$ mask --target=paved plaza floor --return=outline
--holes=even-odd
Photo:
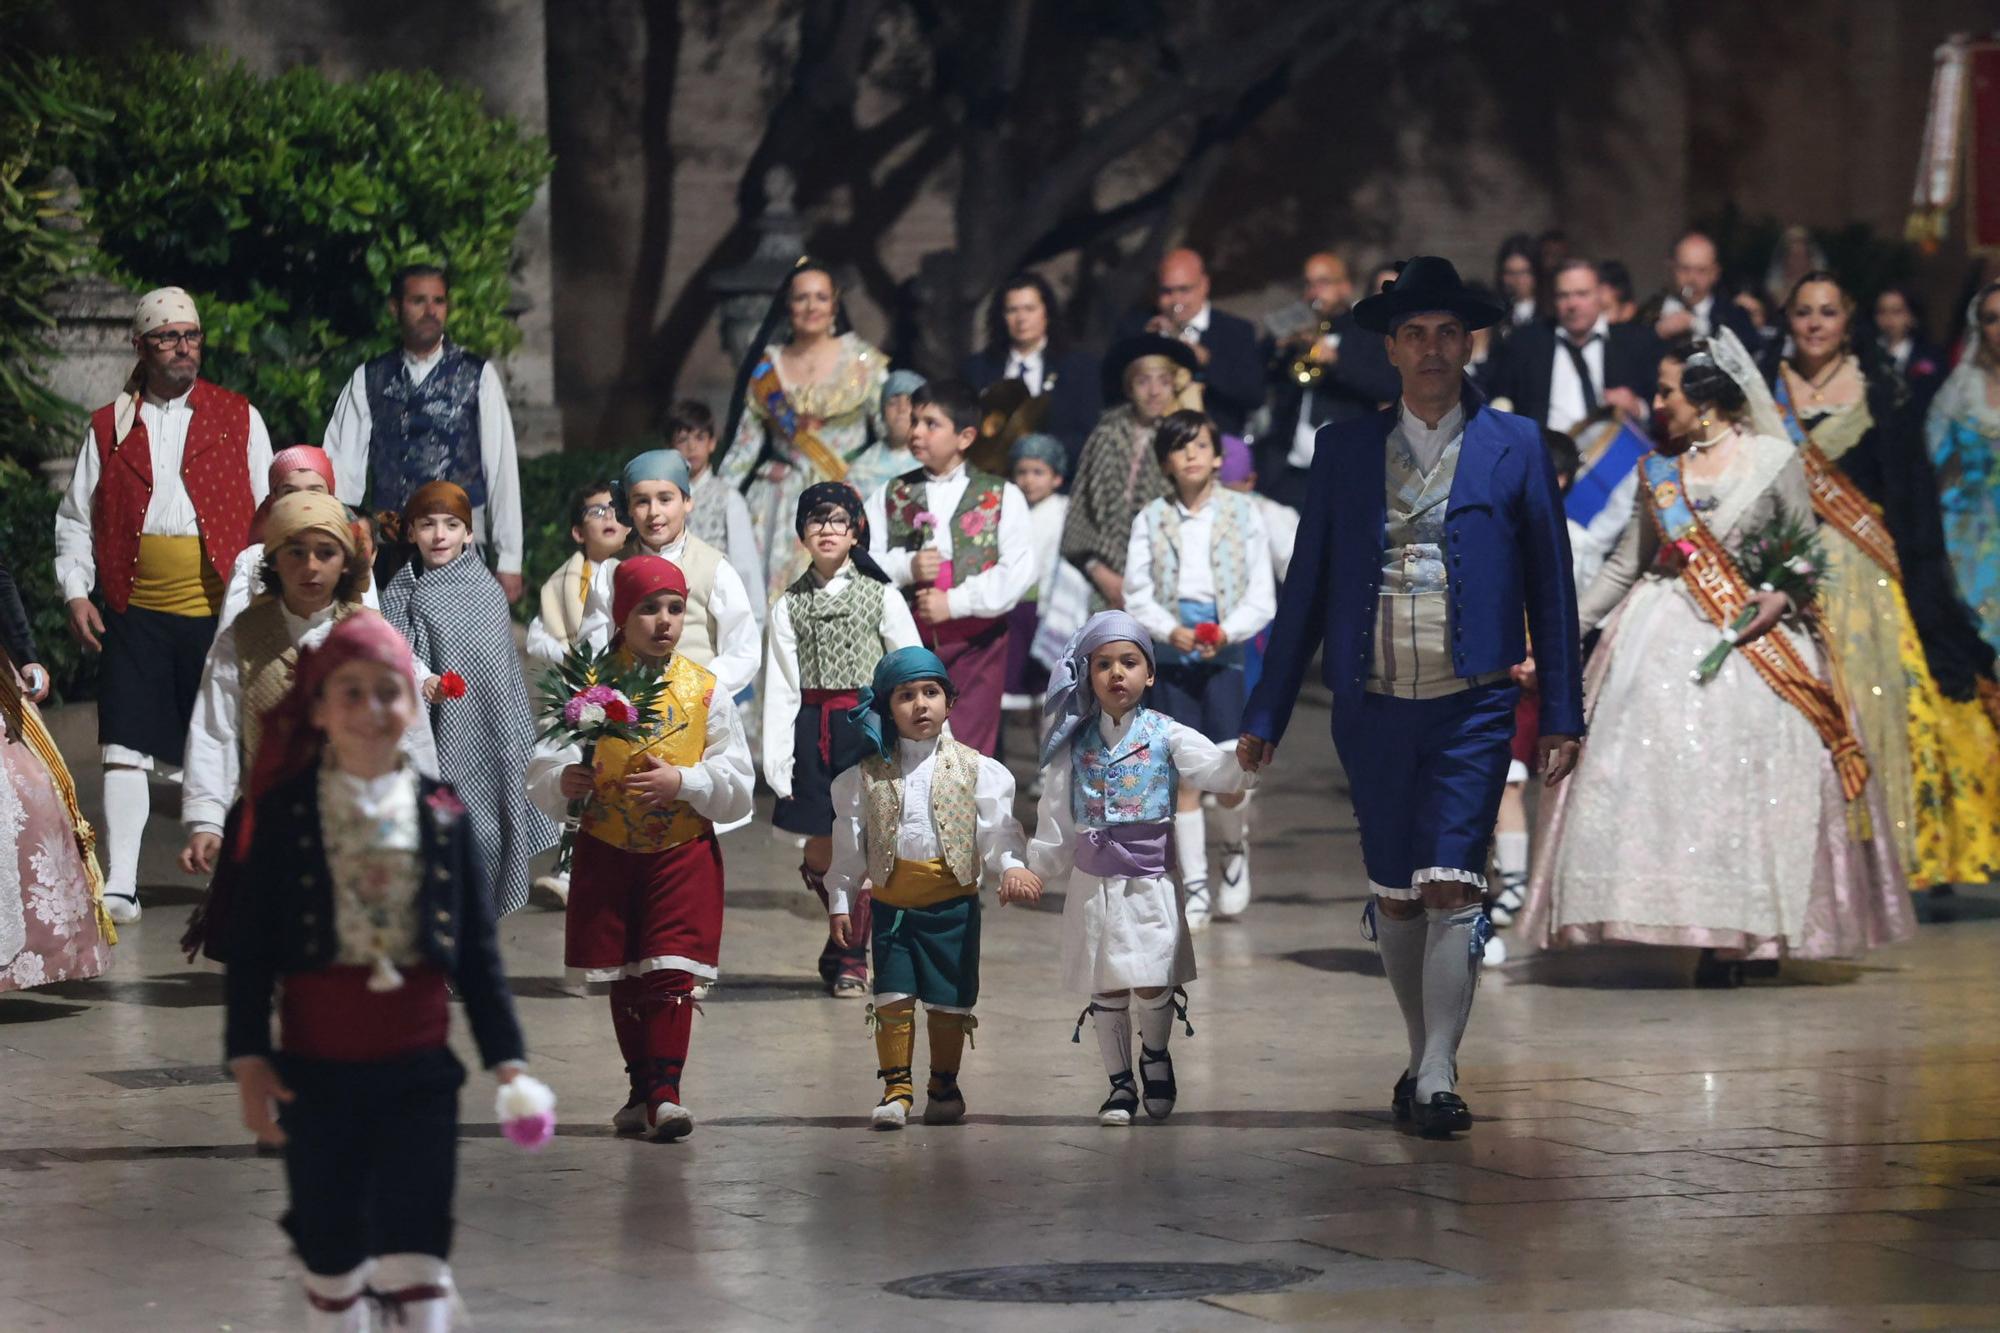
[[[1425,1143],[1391,1124],[1386,1101],[1403,1056],[1403,1027],[1358,922],[1365,886],[1351,814],[1337,793],[1324,704],[1309,697],[1257,808],[1256,906],[1199,938],[1191,1039],[1175,1031],[1181,1106],[1168,1123],[1110,1131],[1093,1123],[1105,1087],[1093,1041],[1070,1042],[1081,997],[1055,991],[1058,908],[989,910],[976,1048],[966,1056],[967,1124],[879,1135],[866,1126],[878,1089],[862,1005],[823,997],[811,969],[823,928],[787,848],[758,825],[729,836],[724,978],[698,1019],[683,1094],[699,1121],[692,1139],[665,1147],[613,1138],[606,1121],[625,1091],[604,1004],[563,992],[559,914],[533,906],[503,921],[504,943],[536,1072],[562,1099],[559,1138],[533,1156],[495,1136],[490,1080],[476,1074],[465,1091],[454,1270],[479,1330],[555,1330],[1451,1328],[1561,1330],[1995,1328],[2000,1316],[2000,894],[1962,894],[1958,919],[1853,965],[1807,965],[1733,992],[1690,989],[1691,955],[1632,951],[1516,962],[1487,973],[1466,1046],[1463,1091],[1479,1120],[1458,1142]],[[300,1326],[302,1303],[277,1220],[286,1203],[279,1162],[252,1150],[220,1070],[221,976],[174,948],[196,891],[172,866],[174,796],[162,788],[148,845],[145,920],[127,929],[108,978],[0,997],[0,1330],[281,1330]],[[67,752],[87,753],[88,720],[56,718]],[[1175,1299],[1033,1303],[1121,1291]],[[1030,1269],[956,1281],[909,1282],[964,1269]],[[95,802],[95,769],[79,765],[79,788]],[[1013,1300],[937,1299],[933,1288]]]

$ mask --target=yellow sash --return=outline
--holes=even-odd
[[[224,597],[223,583],[204,554],[200,536],[141,535],[130,606],[166,614],[191,617],[218,616]]]
[[[874,890],[873,899],[877,904],[897,908],[927,908],[976,892],[976,888],[966,886],[957,880],[942,858],[923,861],[911,861],[896,857],[887,882]]]

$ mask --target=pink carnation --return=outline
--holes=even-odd
[[[925,528],[931,528],[938,525],[938,520],[935,514],[927,510],[920,510],[911,516],[910,521],[914,527]]]
[[[622,697],[617,690],[607,685],[596,684],[585,688],[580,697],[587,702],[606,705]]]

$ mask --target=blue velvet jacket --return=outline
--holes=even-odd
[[[1446,511],[1446,563],[1450,574],[1449,615],[1456,675],[1469,677],[1507,669],[1528,657],[1527,632],[1531,630],[1541,698],[1541,728],[1545,733],[1579,735],[1583,732],[1580,644],[1569,542],[1557,481],[1537,426],[1525,418],[1489,407],[1469,383],[1464,390],[1465,431]],[[1275,743],[1282,738],[1312,654],[1323,646],[1323,676],[1338,709],[1360,702],[1370,670],[1387,515],[1385,493],[1387,443],[1401,407],[1399,402],[1369,416],[1327,426],[1319,432],[1306,503],[1259,683],[1244,714],[1243,731]]]

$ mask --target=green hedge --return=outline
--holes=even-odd
[[[519,460],[519,471],[523,501],[524,549],[523,573],[528,582],[528,594],[514,607],[516,618],[524,624],[539,611],[538,586],[576,550],[569,535],[569,502],[575,490],[597,478],[614,479],[627,456],[648,444],[625,450],[575,450]]]
[[[99,267],[138,290],[168,284],[186,287],[199,301],[208,342],[206,374],[249,396],[264,415],[276,445],[320,439],[335,396],[358,362],[396,345],[386,300],[389,278],[405,262],[438,262],[452,274],[452,338],[473,351],[498,356],[518,344],[520,334],[508,316],[514,231],[553,165],[544,143],[485,111],[476,91],[445,84],[430,72],[378,74],[354,83],[334,83],[304,67],[267,80],[219,56],[145,50],[115,61],[53,60],[44,67],[63,95],[112,114],[110,131],[68,147],[100,245]]]
[[[54,577],[54,515],[61,496],[13,460],[0,457],[0,543],[8,567],[18,585],[44,665],[48,667],[57,693],[67,701],[93,697],[98,659],[84,654],[68,633],[65,604]]]

